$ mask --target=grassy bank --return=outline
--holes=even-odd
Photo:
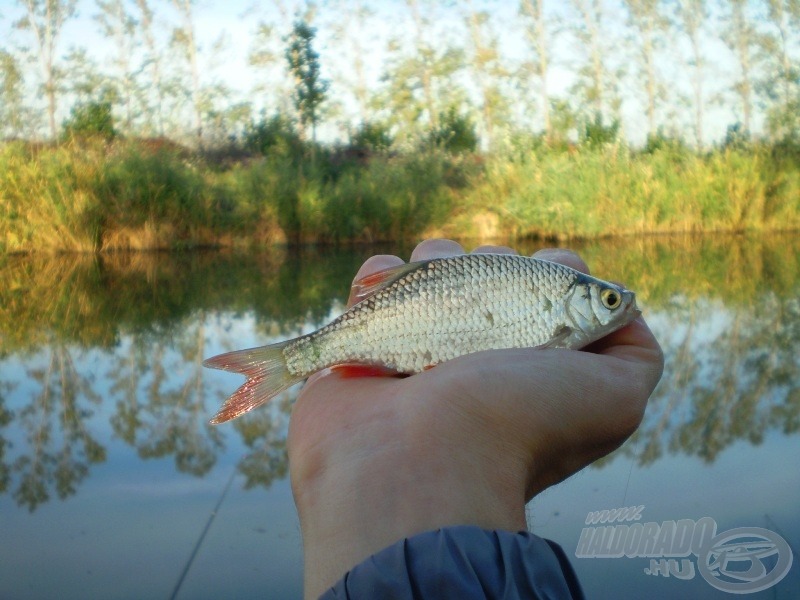
[[[202,156],[170,143],[149,141],[84,141],[44,147],[18,142],[0,145],[0,251],[151,249],[211,245],[236,246],[253,244],[406,240],[435,233],[457,237],[542,237],[567,238],[651,232],[800,229],[800,161],[796,152],[764,146],[730,147],[703,154],[668,145],[648,152],[634,152],[623,146],[515,149],[500,156],[450,155],[435,149],[404,154],[274,148],[265,156]]]
[[[675,148],[664,148],[649,152],[634,153],[624,148],[607,147],[602,149],[527,155],[516,161],[493,162],[484,177],[470,190],[462,207],[462,220],[475,220],[475,215],[492,208],[494,199],[497,226],[500,231],[516,237],[531,236],[562,238],[627,234],[708,231],[734,231],[794,228],[800,227],[800,166],[787,155],[769,148],[725,149],[702,155]]]

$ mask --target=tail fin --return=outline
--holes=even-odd
[[[284,390],[304,378],[291,375],[287,368],[283,350],[289,341],[272,345],[226,353],[204,360],[203,365],[207,367],[244,374],[248,380],[230,396],[210,422],[214,424],[219,424],[237,417],[263,404]]]

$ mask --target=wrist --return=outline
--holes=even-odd
[[[525,530],[525,489],[516,489],[522,477],[498,477],[498,469],[491,473],[465,454],[465,460],[453,460],[453,449],[445,455],[440,444],[413,443],[396,438],[390,442],[384,441],[367,452],[361,451],[344,456],[303,457],[304,471],[293,471],[293,488],[300,521],[304,547],[306,597],[317,597],[359,562],[397,541],[427,531],[453,525],[474,525],[486,529]]]

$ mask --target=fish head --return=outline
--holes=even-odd
[[[571,348],[580,348],[628,324],[641,314],[636,304],[635,293],[619,285],[581,274],[576,281],[566,305],[567,326],[570,333],[565,345]]]

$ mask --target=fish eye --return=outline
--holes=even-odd
[[[608,309],[612,310],[618,308],[622,302],[622,298],[620,293],[613,289],[608,288],[601,291],[601,300],[604,306]]]

